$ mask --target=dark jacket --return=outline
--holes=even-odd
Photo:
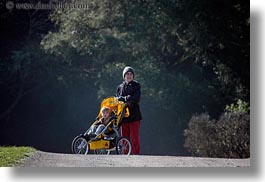
[[[124,118],[124,121],[122,122],[129,122],[138,121],[142,119],[142,116],[139,105],[141,93],[140,87],[141,88],[140,84],[136,81],[134,80],[127,84],[124,82],[117,87],[116,96],[118,97],[122,96],[126,96],[130,95],[127,100],[130,116],[128,118]]]

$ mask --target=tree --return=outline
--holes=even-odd
[[[40,49],[38,42],[41,38],[41,35],[45,33],[51,26],[48,16],[48,11],[41,12],[37,10],[34,10],[26,12],[12,11],[5,10],[1,12],[1,21],[3,28],[1,31],[1,43],[0,76],[0,84],[2,88],[0,94],[2,102],[0,109],[0,120],[8,118],[22,98],[34,90],[44,85],[49,78],[47,73],[52,71],[49,60],[52,60],[52,56],[44,54],[44,51]]]

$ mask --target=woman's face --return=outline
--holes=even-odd
[[[129,83],[130,82],[134,79],[134,76],[132,72],[127,72],[124,77],[124,80]]]

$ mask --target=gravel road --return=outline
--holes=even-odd
[[[70,154],[52,153],[37,151],[36,153],[26,159],[22,160],[20,167],[250,167],[250,159],[233,159],[211,158],[188,157],[174,156],[160,156],[138,155],[125,156],[115,155],[84,155]]]

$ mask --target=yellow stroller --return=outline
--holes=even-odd
[[[129,111],[126,103],[122,101],[116,97],[108,97],[102,101],[100,110],[104,107],[108,107],[112,109],[113,115],[107,125],[102,132],[92,137],[88,134],[92,127],[98,122],[101,117],[101,113],[99,112],[98,116],[86,132],[75,137],[72,142],[72,153],[77,154],[88,154],[92,149],[94,152],[94,154],[110,154],[111,151],[116,151],[117,154],[122,155],[130,155],[132,151],[132,146],[131,141],[127,138],[121,136],[119,130],[122,123],[122,119],[129,116]]]

